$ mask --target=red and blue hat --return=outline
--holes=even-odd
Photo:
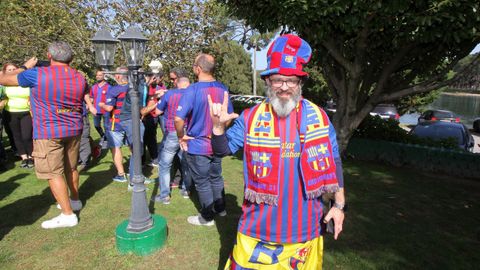
[[[270,75],[277,74],[289,76],[295,75],[298,76],[308,76],[308,74],[302,70],[304,65],[308,63],[311,57],[312,51],[310,46],[306,41],[295,35],[291,34],[287,34],[279,37],[272,43],[267,52],[267,59],[268,65],[266,70],[260,74],[262,78]]]

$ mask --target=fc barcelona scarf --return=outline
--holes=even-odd
[[[278,125],[270,103],[264,102],[244,112],[247,133],[244,139],[244,155],[247,166],[245,184],[245,199],[253,203],[264,203],[270,205],[277,205],[278,199],[280,174],[281,150],[281,142]],[[324,193],[336,192],[339,188],[333,154],[328,134],[329,128],[329,123],[327,114],[308,100],[302,99],[296,109],[299,117],[297,123],[301,146],[300,153],[300,172],[303,189],[308,199],[318,198]]]

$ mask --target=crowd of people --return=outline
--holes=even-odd
[[[232,154],[243,148],[245,193],[235,246],[225,269],[259,269],[267,264],[287,268],[301,265],[304,269],[321,269],[323,251],[322,224],[334,221],[334,234],[335,240],[342,230],[345,202],[342,166],[334,129],[324,111],[313,103],[302,98],[302,86],[308,74],[303,69],[312,54],[309,44],[297,36],[289,34],[278,37],[268,49],[268,68],[261,75],[266,85],[267,100],[243,112],[240,116],[234,113],[227,86],[215,79],[215,60],[212,55],[201,53],[194,59],[193,72],[196,82],[191,84],[189,72],[181,68],[173,68],[168,74],[171,86],[167,91],[162,72],[143,76],[138,87],[141,119],[132,119],[132,99],[130,95],[127,68],[118,67],[114,76],[115,83],[108,83],[102,70],[96,72],[96,83],[89,88],[84,76],[69,65],[74,54],[66,42],[55,42],[49,45],[47,56],[51,65],[36,68],[37,58],[32,58],[19,67],[11,63],[5,64],[0,77],[0,105],[3,123],[12,147],[22,159],[21,168],[34,168],[38,179],[46,179],[61,211],[60,215],[42,223],[44,229],[76,226],[79,221],[75,213],[84,207],[78,190],[80,170],[89,166],[91,156],[98,158],[102,149],[110,149],[115,170],[112,181],[128,183],[127,187],[131,190],[130,178],[133,174],[133,158],[130,157],[129,173],[124,169],[121,147],[127,146],[132,150],[134,121],[139,121],[143,164],[158,167],[159,192],[154,198],[155,203],[170,204],[172,188],[179,184],[181,197],[188,198],[193,191],[197,192],[200,205],[200,213],[187,217],[187,223],[200,226],[214,226],[216,216],[227,216],[224,183],[222,175],[222,157]],[[89,112],[100,138],[97,145],[91,149]],[[323,209],[322,196],[328,193],[335,194],[328,212]],[[172,172],[178,172],[181,183],[172,179]],[[157,142],[157,128],[162,132],[162,142]],[[5,158],[3,147],[0,143],[0,159]],[[146,183],[152,182],[144,177]]]

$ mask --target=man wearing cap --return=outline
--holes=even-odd
[[[209,98],[210,112],[213,124],[212,147],[215,155],[222,156],[234,153],[240,149],[244,149],[244,171],[245,191],[243,209],[239,222],[236,243],[225,269],[322,269],[323,243],[321,224],[322,212],[321,194],[334,193],[335,203],[325,216],[324,222],[335,220],[334,239],[342,230],[345,200],[343,188],[343,173],[334,129],[325,112],[313,103],[301,97],[301,89],[307,74],[301,69],[311,58],[311,49],[307,42],[297,36],[289,34],[277,38],[268,49],[268,69],[261,74],[266,84],[267,100],[262,103],[244,111],[240,116],[228,112],[226,103],[214,103]],[[226,130],[227,123],[238,116],[231,128]]]

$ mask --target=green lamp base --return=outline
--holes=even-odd
[[[152,253],[163,246],[166,240],[167,236],[167,223],[165,218],[161,216],[157,215],[152,215],[153,223],[153,227],[147,231],[140,233],[131,233],[127,231],[128,219],[119,224],[116,229],[116,243],[117,249],[120,254],[124,254],[132,252],[137,255],[148,255]]]

